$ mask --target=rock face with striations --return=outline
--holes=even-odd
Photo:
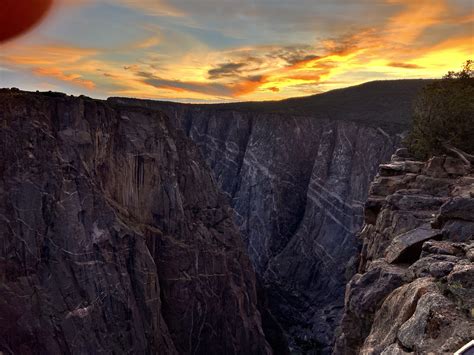
[[[356,235],[363,223],[363,208],[370,182],[376,174],[378,165],[389,158],[400,141],[400,133],[408,128],[412,98],[426,82],[418,81],[378,82],[307,98],[290,100],[274,103],[255,103],[224,105],[184,105],[160,102],[123,99],[109,99],[113,102],[147,107],[165,112],[197,143],[223,191],[228,195],[237,215],[236,221],[245,240],[250,258],[266,289],[270,310],[288,335],[292,350],[330,352],[334,337],[334,330],[339,324],[343,308],[345,284],[353,273],[351,266],[345,267],[351,260],[354,265],[359,247]]]
[[[212,174],[203,161],[197,147],[161,113],[141,108],[124,107],[84,98],[73,98],[62,95],[32,94],[3,90],[0,95],[0,351],[6,354],[62,353],[209,354],[270,354],[271,350],[265,339],[257,306],[255,276],[225,198],[215,187]]]
[[[363,245],[358,272],[349,283],[346,290],[345,310],[334,354],[426,354],[453,353],[474,338],[474,174],[459,160],[449,157],[435,157],[426,163],[413,161],[402,148],[392,159],[392,163],[381,165],[379,174],[371,186],[370,194],[365,210],[366,222],[360,235]]]

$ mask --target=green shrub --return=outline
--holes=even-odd
[[[424,88],[415,102],[412,131],[407,140],[408,148],[421,160],[433,155],[446,153],[446,146],[450,145],[470,154],[474,154],[474,64],[473,60],[468,60],[460,72],[450,72],[441,79],[436,81]]]

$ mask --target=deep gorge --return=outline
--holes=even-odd
[[[356,269],[361,242],[355,237],[362,226],[364,207],[369,188],[380,163],[389,160],[409,125],[411,102],[424,81],[396,81],[371,83],[314,97],[262,104],[190,105],[118,98],[102,101],[53,93],[27,93],[5,90],[0,95],[2,127],[2,220],[2,296],[7,319],[0,324],[0,331],[7,340],[0,344],[2,349],[31,352],[36,347],[51,353],[112,349],[146,353],[226,353],[259,354],[287,352],[286,347],[304,353],[331,353],[343,312],[345,286]],[[12,320],[18,328],[9,329]]]

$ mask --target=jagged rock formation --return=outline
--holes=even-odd
[[[210,170],[206,167],[196,146],[161,113],[141,108],[125,107],[84,98],[73,98],[62,95],[33,94],[3,90],[0,95],[0,351],[6,354],[123,353],[146,354],[270,354],[271,350],[265,340],[257,307],[255,277],[225,198],[216,188]]]
[[[347,286],[344,315],[334,354],[451,354],[474,338],[474,174],[459,160],[449,157],[435,157],[425,163],[412,160],[405,149],[400,149],[389,164],[381,164],[379,174],[371,185],[370,194],[365,210],[365,224],[360,234],[363,244],[358,274],[354,276]]]
[[[335,329],[340,321],[343,305],[345,284],[353,273],[349,261],[355,262],[358,251],[358,243],[355,236],[363,224],[363,208],[370,182],[376,174],[378,165],[390,157],[400,140],[399,134],[408,128],[412,100],[426,81],[399,81],[393,82],[377,82],[306,98],[267,103],[248,103],[224,105],[184,105],[160,102],[116,99],[110,101],[156,109],[167,113],[199,146],[223,191],[228,195],[237,215],[237,223],[246,242],[249,255],[268,292],[268,304],[272,313],[288,334],[293,350],[330,352]]]

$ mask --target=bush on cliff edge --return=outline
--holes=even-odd
[[[468,60],[459,72],[450,72],[441,79],[425,87],[415,102],[413,128],[407,140],[408,147],[418,158],[423,159],[433,155],[446,153],[446,147],[453,146],[469,154],[474,154],[474,64],[473,60]]]

